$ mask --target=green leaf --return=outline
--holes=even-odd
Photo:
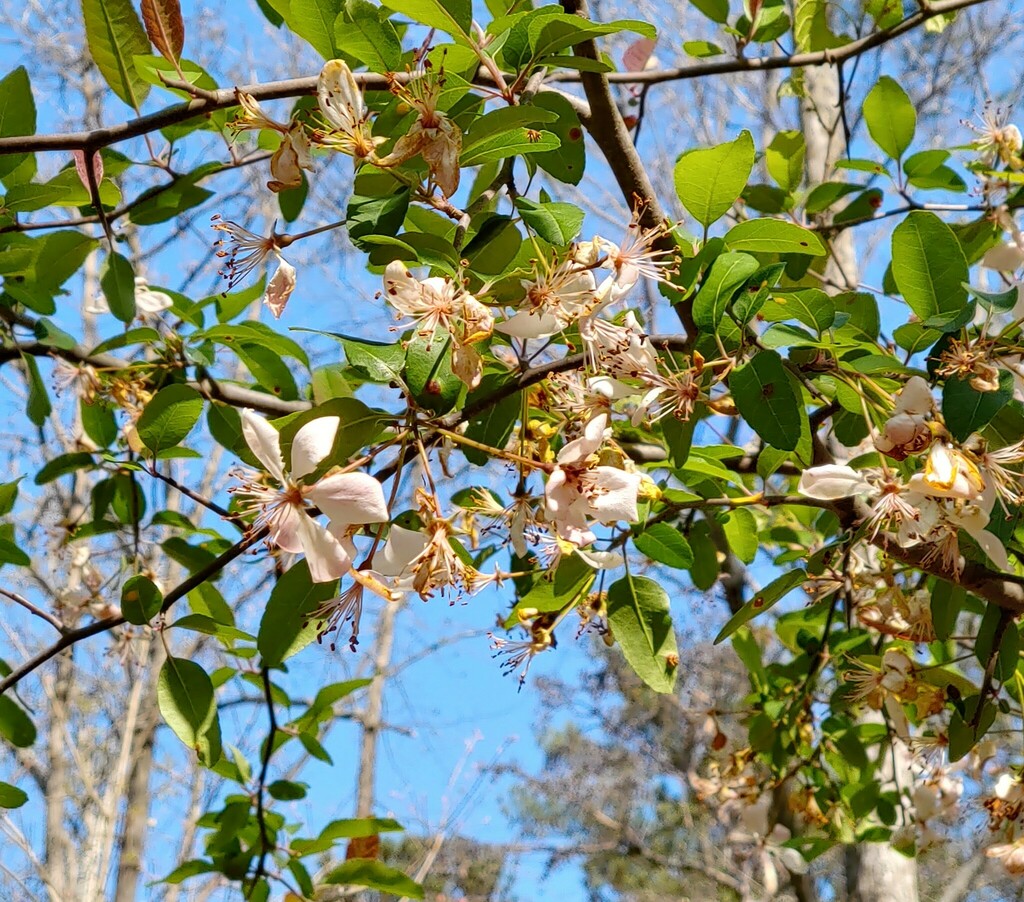
[[[505,629],[510,629],[518,624],[517,611],[524,609],[533,609],[541,613],[557,611],[578,600],[589,590],[595,578],[594,570],[578,555],[573,554],[567,558],[562,558],[552,579],[548,573],[537,578],[530,589],[521,597],[504,623]]]
[[[16,479],[6,483],[0,483],[0,516],[5,516],[13,510],[18,495],[20,481],[25,477],[19,477]]]
[[[211,862],[199,859],[192,859],[181,864],[159,882],[174,885],[180,884],[187,878],[213,872],[219,870],[216,865]]]
[[[472,17],[472,0],[415,0],[383,0],[383,5],[407,16],[414,21],[430,27],[437,28],[466,43],[470,43],[469,33],[471,29]]]
[[[28,795],[21,789],[5,782],[0,781],[0,807],[7,809],[15,809],[20,807],[28,801]]]
[[[674,689],[679,660],[668,595],[659,584],[648,578],[626,576],[613,584],[608,591],[608,620],[616,640],[622,649],[627,661],[640,678],[656,692],[669,693]]]
[[[424,900],[424,888],[401,871],[375,860],[354,858],[346,861],[341,865],[329,872],[322,882],[328,885],[341,885],[365,887],[409,899]],[[390,5],[395,0],[388,0]]]
[[[23,360],[25,365],[28,384],[28,393],[26,403],[26,413],[30,422],[37,426],[42,426],[53,410],[45,384],[42,379],[36,359],[32,356],[25,356]]]
[[[726,515],[722,524],[723,530],[733,553],[744,563],[749,564],[753,562],[756,556],[759,546],[758,528],[756,519],[749,509],[737,508]]]
[[[88,452],[68,452],[48,461],[37,473],[34,480],[36,485],[43,485],[63,476],[94,465],[94,456]]]
[[[125,257],[113,251],[108,255],[100,274],[100,285],[111,312],[116,318],[125,323],[131,322],[136,313],[135,294],[135,273],[131,264]]]
[[[899,160],[912,142],[916,126],[916,113],[909,97],[897,81],[888,76],[882,76],[866,97],[863,106],[864,117],[871,137],[883,152],[895,160]]]
[[[693,318],[698,327],[705,332],[712,333],[718,328],[731,300],[739,289],[759,268],[757,260],[745,253],[726,252],[716,258],[693,302]]]
[[[384,344],[338,336],[344,349],[346,358],[350,365],[371,381],[385,384],[393,382],[401,383],[401,376],[405,363],[406,351],[400,343]]]
[[[703,40],[698,41],[689,41],[683,42],[683,50],[688,55],[700,59],[721,55],[725,53],[720,46]]]
[[[135,55],[149,55],[150,42],[130,0],[81,0],[86,37],[90,54],[110,88],[123,101],[138,111],[151,86],[137,73],[133,60]]]
[[[689,0],[690,4],[697,9],[708,18],[717,23],[724,24],[727,22],[729,14],[729,0]]]
[[[130,623],[138,625],[147,625],[160,610],[163,602],[163,596],[159,589],[150,579],[143,575],[136,575],[127,580],[122,588],[121,599],[121,610],[126,620]]]
[[[325,59],[337,58],[340,54],[338,46],[335,41],[335,24],[344,9],[344,0],[289,0],[287,11],[281,10],[286,24],[291,30],[304,39]]]
[[[718,644],[730,636],[742,626],[773,606],[792,590],[807,580],[807,573],[800,568],[783,574],[765,587],[739,609],[729,620],[715,638],[714,644]]]
[[[967,296],[963,284],[968,278],[967,262],[959,242],[950,228],[933,213],[926,211],[913,211],[892,232],[892,275],[900,293],[908,305],[922,321],[941,313],[960,312],[967,303]]]
[[[793,388],[780,355],[772,350],[759,351],[748,363],[733,371],[729,381],[732,396],[740,413],[755,432],[768,444],[785,451],[795,450],[800,438],[802,422],[806,419],[806,414]]]
[[[310,577],[308,563],[304,558],[291,567],[277,582],[272,591],[261,620],[257,638],[257,646],[265,666],[276,667],[314,640],[322,624],[311,619],[313,612],[324,602],[334,597],[336,593],[337,582],[313,583]]]
[[[799,187],[803,178],[805,151],[805,141],[802,131],[791,130],[777,133],[765,151],[765,163],[769,174],[784,192],[791,193]]]
[[[490,135],[464,148],[460,156],[460,166],[473,166],[500,160],[512,156],[548,152],[557,149],[561,143],[555,133],[545,130],[536,130],[520,127]]]
[[[522,400],[521,392],[514,392],[470,418],[465,435],[470,439],[492,447],[503,448],[519,419]],[[487,398],[508,382],[508,374],[486,373],[481,381],[480,385],[468,394],[465,406],[470,406],[479,398]],[[477,466],[485,466],[492,460],[488,453],[464,445],[460,450],[470,462]]]
[[[796,0],[794,11],[793,33],[797,48],[802,51],[815,51],[837,46],[840,42],[831,32],[828,26],[828,10],[826,0]]]
[[[35,742],[37,735],[36,729],[28,715],[14,700],[4,694],[0,699],[0,735],[17,748],[28,748]]]
[[[566,184],[578,185],[584,173],[586,158],[583,129],[576,111],[567,99],[553,92],[545,92],[533,97],[532,106],[555,113],[556,119],[546,127],[558,137],[560,144],[556,149],[531,155],[530,160],[553,177]]]
[[[839,182],[824,182],[814,187],[807,196],[804,206],[807,213],[813,215],[824,211],[845,196],[862,190],[863,186]]]
[[[404,188],[385,196],[369,196],[351,195],[347,209],[346,218],[350,240],[361,250],[368,250],[371,246],[361,240],[373,236],[382,235],[393,236],[397,234],[403,223],[409,206],[410,189]]]
[[[181,741],[198,753],[201,761],[208,766],[219,758],[219,729],[213,684],[205,670],[193,661],[172,656],[166,659],[158,677],[157,692],[158,707],[164,719]]]
[[[655,561],[677,569],[688,569],[693,565],[694,556],[689,544],[678,529],[666,523],[654,523],[634,538],[634,544],[638,551]]]
[[[750,251],[758,253],[795,253],[821,257],[827,252],[817,234],[792,223],[770,218],[760,218],[742,222],[733,227],[724,237],[726,247],[733,251]]]
[[[36,109],[27,71],[24,66],[20,66],[0,80],[0,137],[4,138],[33,135],[36,130]],[[0,179],[7,179],[31,157],[28,153],[0,156]],[[12,210],[10,191],[4,203]],[[34,161],[31,168],[34,172]]]
[[[373,71],[383,73],[400,70],[402,53],[401,42],[393,24],[384,16],[379,8],[366,0],[345,0],[345,14],[336,20],[334,33],[335,45],[338,49],[359,59]]]
[[[451,340],[443,330],[439,329],[433,336],[427,337],[417,335],[407,347],[404,379],[417,403],[438,413],[446,413],[454,407],[463,389],[462,381],[453,373],[451,365]]]
[[[581,209],[571,203],[537,203],[521,196],[516,198],[515,205],[524,221],[539,237],[555,246],[564,246],[579,234],[583,223],[584,214]]]
[[[340,819],[330,822],[321,832],[318,838],[333,841],[340,839],[363,838],[387,832],[401,832],[405,830],[396,820],[389,818],[359,818],[357,819]]]
[[[300,800],[306,797],[308,789],[308,785],[286,780],[276,780],[267,785],[267,792],[275,799],[279,801],[293,801]]]
[[[172,384],[160,390],[146,405],[137,425],[138,436],[149,450],[154,453],[176,446],[187,437],[200,418],[203,408],[203,398],[194,388],[180,384]]]
[[[836,318],[835,304],[832,298],[822,290],[812,288],[783,293],[779,292],[774,294],[771,300],[762,307],[761,313],[766,321],[779,322],[794,318],[813,329],[819,334],[833,326]]]
[[[89,404],[83,397],[80,402],[80,413],[83,429],[92,441],[102,448],[108,447],[117,439],[119,431],[112,408],[104,402],[97,399]]]
[[[735,141],[704,149],[697,149],[684,154],[676,163],[674,174],[676,191],[685,208],[706,228],[725,214],[740,195],[748,180],[755,158],[754,145],[750,133],[744,130]]]
[[[1013,309],[1020,297],[1016,284],[1003,292],[991,292],[976,288],[964,283],[965,290],[975,297],[982,306],[994,312],[1007,312]]]
[[[970,385],[970,380],[951,377],[947,378],[943,387],[942,402],[943,417],[953,437],[960,442],[965,441],[972,433],[977,432],[987,425],[1013,397],[1014,379],[1013,374],[1006,370],[999,369],[999,390],[982,392],[977,390]]]

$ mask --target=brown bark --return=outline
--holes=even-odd
[[[393,646],[395,618],[398,610],[398,604],[386,603],[378,619],[373,662],[374,672],[373,681],[367,691],[367,701],[361,719],[362,725],[360,759],[357,787],[356,817],[371,817],[373,812],[376,770],[377,744],[383,720],[383,699],[387,669],[390,664]]]

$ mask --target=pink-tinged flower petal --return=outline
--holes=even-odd
[[[566,523],[557,523],[559,537],[569,542],[577,547],[577,549],[591,545],[596,539],[595,533],[588,528]]]
[[[632,523],[638,520],[637,497],[642,477],[640,473],[631,473],[610,466],[600,466],[593,468],[600,491],[589,503],[595,517],[603,523],[611,523],[621,520]]]
[[[587,422],[584,431],[584,435],[579,438],[569,442],[562,448],[557,457],[558,463],[562,465],[580,463],[599,449],[605,438],[608,420],[607,414],[601,414]]]
[[[335,441],[340,423],[340,418],[336,416],[327,416],[314,419],[300,428],[294,436],[291,452],[291,474],[294,479],[300,479],[313,472],[330,453]]]
[[[296,269],[282,257],[279,257],[279,266],[267,287],[263,302],[271,311],[275,318],[280,318],[296,285]]]
[[[294,554],[299,554],[303,552],[303,548],[300,531],[302,526],[302,521],[310,519],[300,506],[290,504],[281,504],[275,508],[272,515],[268,518],[269,540],[271,544],[283,551]]]
[[[364,473],[344,473],[326,477],[308,491],[307,497],[331,519],[333,525],[367,524],[384,522],[390,519],[382,487],[376,479]]]
[[[554,315],[547,313],[537,313],[533,311],[519,311],[508,319],[495,325],[495,331],[520,339],[533,339],[549,337],[561,331],[562,327],[559,321]]]
[[[1010,241],[992,248],[985,253],[981,265],[986,268],[1004,272],[1015,272],[1024,262],[1024,251],[1018,246],[1016,242]]]
[[[849,497],[868,490],[869,486],[859,472],[845,465],[828,464],[810,468],[802,473],[797,491],[804,496],[820,500],[833,500]]]
[[[280,448],[280,437],[278,431],[263,418],[251,410],[243,408],[241,415],[243,436],[252,452],[274,478],[281,483],[285,482],[283,461]]]
[[[339,578],[350,570],[352,565],[352,558],[342,542],[325,527],[303,513],[299,525],[299,538],[309,566],[312,582],[326,582]]]
[[[644,70],[656,44],[654,39],[642,37],[632,42],[627,48],[622,57],[623,66],[626,71],[635,72]]]
[[[403,575],[411,562],[423,552],[427,545],[428,538],[424,533],[395,525],[391,529],[386,543],[381,554],[375,557],[374,565],[377,572],[386,577],[397,577]]]

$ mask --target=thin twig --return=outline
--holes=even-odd
[[[0,695],[59,653],[84,639],[110,630],[127,622],[123,615],[97,621],[81,628],[64,632],[61,639],[22,664],[0,681]],[[259,542],[267,535],[268,529],[264,527],[251,533],[211,562],[197,571],[165,596],[160,613],[165,613],[180,599],[218,573],[228,564]]]
[[[68,631],[68,627],[56,616],[45,611],[15,592],[0,588],[0,595],[1,595],[15,602],[36,616],[46,621],[64,636]]]
[[[274,742],[278,728],[274,709],[272,685],[270,677],[270,668],[262,666],[261,673],[269,721],[269,729],[263,753],[257,791],[257,821],[260,832],[261,850],[249,889],[246,893],[246,899],[251,898],[261,878],[266,876],[265,864],[268,853],[276,847],[274,843],[268,841],[264,798],[270,761],[274,750]]]

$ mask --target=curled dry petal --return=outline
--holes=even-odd
[[[270,309],[275,318],[280,318],[296,285],[296,270],[287,260],[279,256],[279,266],[269,283],[263,301],[264,305]]]

